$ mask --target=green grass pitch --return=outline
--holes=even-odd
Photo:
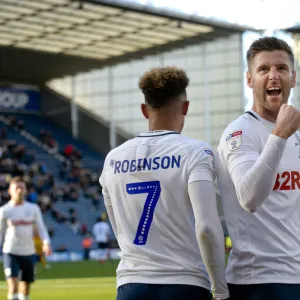
[[[47,270],[42,269],[40,265],[37,268],[36,281],[32,286],[30,299],[34,300],[63,300],[67,299],[74,300],[116,300],[116,284],[115,271],[117,267],[118,261],[108,261],[103,265],[96,261],[88,261],[86,262],[71,262],[51,263],[51,269]],[[3,268],[1,264],[0,277],[0,299],[6,299],[7,290],[3,272]]]

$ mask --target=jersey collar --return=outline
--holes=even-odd
[[[154,131],[147,131],[149,132],[139,134],[137,137],[152,137],[168,135],[173,134],[181,134],[179,133],[174,131],[162,130],[158,130]]]
[[[260,121],[267,127],[271,129],[273,129],[275,127],[275,123],[273,123],[263,118],[257,113],[252,109],[248,110]]]

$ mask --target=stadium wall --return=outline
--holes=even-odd
[[[235,34],[228,37],[219,39],[153,55],[129,62],[118,64],[114,66],[79,74],[74,77],[76,101],[80,106],[90,111],[105,121],[113,121],[120,128],[133,136],[149,128],[140,111],[140,105],[143,101],[143,96],[138,87],[138,80],[143,73],[151,68],[161,66],[175,66],[183,68],[187,73],[191,81],[187,91],[190,102],[190,107],[183,133],[197,139],[205,140],[214,146],[218,144],[222,132],[227,124],[244,112],[244,90],[242,77],[244,72],[242,58],[242,34]],[[71,76],[55,80],[48,83],[50,87],[70,97],[72,91]]]
[[[81,107],[78,107],[78,139],[85,142],[95,150],[105,155],[110,150],[109,133],[109,124],[92,114],[88,111]],[[46,87],[41,88],[41,113],[55,123],[61,126],[70,132],[72,132],[71,112],[71,104],[69,99]],[[117,143],[121,144],[128,139],[120,134],[117,134]]]
[[[293,44],[293,49],[295,57],[295,68],[297,76],[296,79],[296,83],[297,81],[296,87],[293,92],[292,102],[299,110],[300,108],[300,34],[294,34],[293,36],[294,46]]]

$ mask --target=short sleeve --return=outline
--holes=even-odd
[[[101,175],[99,179],[99,182],[102,187],[102,192],[104,199],[105,206],[106,205],[111,205],[111,201],[108,190],[106,184],[105,176],[106,168],[106,161],[105,161],[103,170],[102,171]]]
[[[190,154],[190,163],[188,180],[188,184],[189,184],[196,181],[207,181],[214,182],[216,174],[215,165],[215,157],[213,152],[210,146],[208,144],[206,145],[199,145],[199,147],[194,147]]]
[[[221,159],[225,164],[230,174],[232,174],[233,169],[238,165],[245,162],[256,161],[260,154],[260,144],[257,133],[253,130],[240,128],[238,124],[229,127],[224,133],[220,141],[218,149],[218,154],[221,158]]]

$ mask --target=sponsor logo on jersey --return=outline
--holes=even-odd
[[[242,132],[240,129],[229,134],[226,138],[227,145],[229,150],[232,151],[233,151],[237,149],[241,146],[242,142]]]
[[[276,181],[273,188],[274,191],[279,190],[300,190],[300,172],[298,171],[286,171],[282,173],[277,173],[276,180]]]
[[[181,162],[181,156],[179,155],[177,156],[169,156],[149,158],[142,158],[134,160],[130,160],[116,161],[114,163],[114,174],[125,173],[131,172],[156,170],[163,169],[176,168],[180,168]]]
[[[19,220],[11,220],[11,224],[14,226],[23,226],[32,225],[33,223],[33,221]]]
[[[231,133],[226,137],[226,141],[227,141],[235,137],[242,135],[242,131],[240,130],[236,131],[235,131]]]

